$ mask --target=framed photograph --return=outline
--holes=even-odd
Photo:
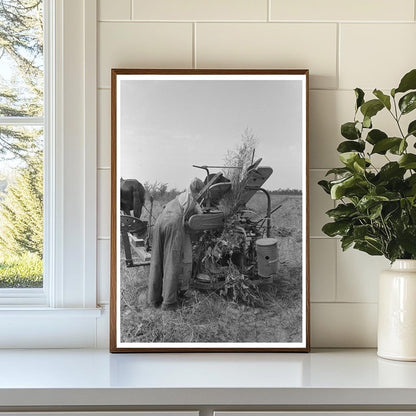
[[[112,110],[112,151],[110,352],[144,352],[309,351],[308,154],[308,70],[177,70],[113,69],[111,90]]]

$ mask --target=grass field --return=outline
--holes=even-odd
[[[302,242],[301,225],[302,217],[301,196],[272,195],[272,206],[283,205],[272,215],[272,236],[278,240],[279,264],[278,276],[274,282],[260,288],[261,307],[254,307],[238,304],[225,299],[215,292],[205,292],[192,289],[189,298],[175,311],[165,311],[149,307],[147,303],[147,285],[149,266],[126,268],[124,260],[124,250],[121,249],[121,340],[125,342],[296,342],[302,341],[302,287],[301,256]],[[249,208],[259,213],[266,212],[266,197],[262,194],[258,194],[250,201]],[[155,216],[160,213],[163,203],[155,202],[153,210]],[[142,218],[147,220],[148,214],[144,210]]]
[[[271,195],[271,202],[272,210],[279,205],[282,207],[272,214],[272,223],[271,236],[277,239],[278,244],[279,262],[281,268],[286,268],[301,267],[302,263],[302,196]],[[266,213],[267,201],[265,195],[261,193],[257,193],[248,204],[247,207],[259,213]]]
[[[41,259],[34,254],[27,253],[19,257],[20,256],[0,256],[0,288],[38,288],[43,286],[43,264]]]

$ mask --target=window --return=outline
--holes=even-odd
[[[107,331],[96,304],[96,102],[96,0],[75,1],[71,0],[43,0],[45,43],[48,49],[44,54],[44,97],[48,110],[41,115],[31,118],[29,123],[24,125],[29,129],[44,129],[44,175],[46,179],[44,189],[44,273],[45,279],[43,288],[5,288],[0,290],[0,348],[13,348],[94,347]],[[18,120],[14,118],[4,120],[2,114],[2,127]],[[10,0],[11,4],[24,4],[27,0]],[[0,33],[0,47],[3,38]],[[0,8],[5,1],[0,0]],[[22,128],[21,124],[12,127]]]
[[[43,179],[44,165],[45,117],[44,95],[44,2],[40,0],[0,0],[0,29],[1,33],[0,54],[0,289],[43,288],[44,211],[43,207],[44,185]]]

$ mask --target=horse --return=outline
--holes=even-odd
[[[141,183],[135,179],[126,179],[120,178],[120,208],[122,212],[126,215],[131,215],[132,210],[135,218],[140,218],[141,214],[145,201],[145,189]]]

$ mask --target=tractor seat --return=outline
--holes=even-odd
[[[226,181],[228,182],[224,182],[216,183],[210,186],[208,192],[209,198],[212,205],[217,205],[222,198],[232,189],[232,185],[230,181]]]

